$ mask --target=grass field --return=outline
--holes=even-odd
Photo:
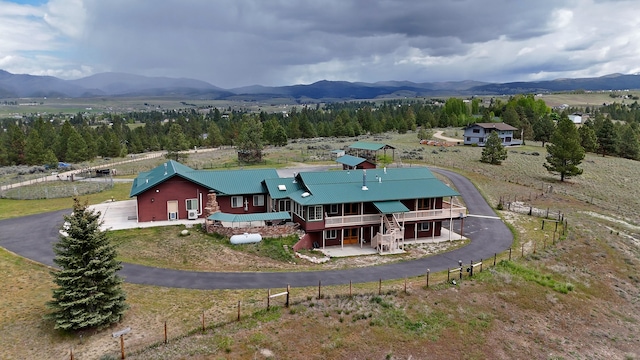
[[[493,269],[489,262],[482,273],[455,286],[443,285],[446,273],[430,274],[431,287],[426,289],[424,276],[407,280],[407,294],[402,280],[383,282],[380,295],[378,284],[354,284],[350,294],[349,286],[323,287],[321,299],[316,288],[293,289],[291,308],[284,309],[281,299],[273,300],[276,308],[266,312],[266,290],[234,291],[200,291],[125,284],[131,309],[122,323],[106,330],[82,333],[82,337],[57,333],[42,317],[52,286],[47,269],[0,250],[0,292],[13,295],[0,298],[0,359],[36,358],[41,359],[67,359],[72,347],[77,359],[97,359],[106,354],[119,356],[119,340],[111,338],[111,332],[130,325],[134,331],[126,337],[127,359],[291,358],[486,359],[538,358],[543,359],[639,359],[640,347],[640,278],[636,270],[640,260],[640,202],[633,194],[640,193],[638,162],[589,154],[583,164],[584,174],[563,183],[543,169],[545,150],[536,144],[509,149],[508,158],[501,167],[479,163],[481,148],[464,147],[443,149],[418,145],[415,133],[358,139],[388,143],[396,147],[395,154],[403,166],[432,165],[453,168],[469,177],[493,206],[503,197],[543,209],[548,207],[566,214],[569,224],[568,236],[552,247],[553,230],[541,231],[539,219],[504,211],[500,213],[512,225],[518,239],[513,254],[516,263],[503,263]],[[164,262],[181,262],[181,257],[196,254],[209,239],[195,234],[181,238],[169,227],[117,241],[132,249],[144,247],[144,238],[161,237],[171,241],[175,259],[152,259],[160,265]],[[320,143],[332,148],[342,147],[355,139],[325,139],[293,143],[282,149],[268,151],[267,162],[284,166],[293,162],[325,161],[323,152],[315,150]],[[39,211],[70,207],[71,200],[53,200],[13,202],[1,199],[0,218],[27,207]],[[203,153],[189,157],[188,165],[212,163],[234,165],[233,158]],[[117,184],[113,194],[98,194],[91,202],[128,197],[128,184]],[[163,345],[163,322],[167,321],[169,344]],[[247,262],[254,254],[231,252],[225,255],[242,257]],[[242,305],[242,322],[235,322],[238,300]],[[456,129],[444,129],[448,136],[455,136]],[[201,332],[203,312],[206,330]],[[520,259],[521,245],[526,255]],[[200,258],[207,261],[206,251]]]

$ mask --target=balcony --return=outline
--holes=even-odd
[[[453,204],[447,202],[443,202],[443,209],[422,210],[406,212],[401,215],[399,221],[408,221],[415,222],[437,220],[456,219],[466,216],[467,211],[466,207]],[[350,215],[342,216],[331,216],[325,215],[325,228],[334,228],[352,226],[373,225],[381,223],[381,213],[375,214]]]

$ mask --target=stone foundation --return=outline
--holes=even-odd
[[[266,238],[282,237],[298,233],[297,226],[295,225],[283,225],[261,226],[256,226],[240,228],[235,228],[215,226],[213,221],[207,220],[205,223],[206,232],[211,233],[216,233],[228,237],[235,235],[240,235],[246,233],[257,233]]]

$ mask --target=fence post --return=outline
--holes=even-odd
[[[428,290],[429,287],[429,281],[430,269],[427,269],[426,278],[426,286]]]
[[[352,295],[352,282],[350,279],[349,286],[349,296],[351,299]]]
[[[450,281],[450,268],[447,268],[447,283],[451,282]]]
[[[167,323],[165,320],[164,325],[164,344],[167,344]]]
[[[511,261],[512,249],[510,246],[509,251],[509,261]]]
[[[202,316],[202,330],[204,334],[205,331],[205,312],[203,309]]]
[[[241,302],[239,299],[238,304],[238,308],[237,321],[240,321],[241,317]]]
[[[120,335],[121,354],[121,359],[125,359],[124,341],[123,335]]]
[[[318,289],[318,299],[322,298],[321,297],[321,280],[319,280]]]
[[[270,297],[271,299],[270,289],[268,289],[267,305],[267,310],[269,310],[270,306]]]
[[[496,265],[497,253],[494,253],[494,257],[493,266],[495,267]]]
[[[480,272],[484,271],[483,270],[483,259],[481,259],[480,262]]]
[[[543,220],[542,218],[542,223],[541,230],[544,230],[545,222],[544,218]]]
[[[472,277],[473,275],[473,260],[471,260],[470,263],[469,273],[469,277]]]
[[[289,284],[287,285],[287,289],[286,300],[285,307],[288,308],[290,303],[290,286]]]
[[[379,290],[378,294],[381,295],[381,289],[382,281],[380,277],[379,282]]]
[[[522,244],[521,247],[521,257],[524,257],[524,244]]]

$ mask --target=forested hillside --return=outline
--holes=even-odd
[[[93,115],[79,113],[71,115],[26,115],[19,119],[0,119],[0,165],[57,165],[59,161],[74,163],[90,160],[97,156],[114,157],[151,151],[165,150],[171,153],[196,147],[214,147],[222,145],[235,145],[242,149],[248,137],[243,132],[251,131],[254,139],[257,132],[262,145],[284,146],[290,139],[321,137],[343,137],[396,131],[400,133],[422,129],[419,135],[428,137],[428,129],[448,127],[460,128],[458,135],[462,136],[462,127],[475,122],[505,122],[521,130],[517,135],[525,140],[548,141],[554,129],[554,121],[573,112],[582,112],[589,118],[580,128],[582,144],[586,151],[638,159],[640,151],[638,142],[640,111],[637,101],[629,105],[615,103],[597,108],[569,108],[560,112],[554,111],[532,95],[516,95],[507,100],[474,98],[469,100],[454,98],[438,100],[392,100],[381,102],[348,102],[292,108],[288,113],[252,113],[215,107]]]

